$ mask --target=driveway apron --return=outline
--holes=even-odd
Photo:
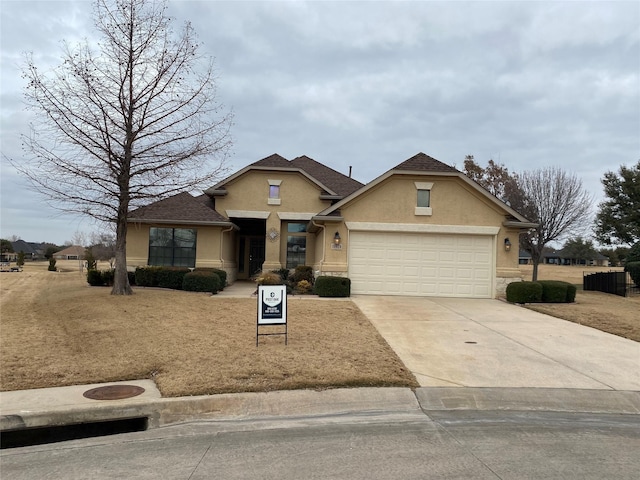
[[[467,299],[388,296],[355,296],[351,299],[369,319],[413,374],[421,386],[573,388],[577,389],[640,390],[640,343],[493,299]]]

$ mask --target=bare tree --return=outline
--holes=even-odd
[[[518,184],[524,195],[525,200],[521,212],[530,220],[539,224],[538,228],[532,229],[521,237],[521,245],[531,254],[533,266],[533,273],[532,280],[536,282],[538,274],[538,266],[542,257],[544,247],[550,242],[573,235],[579,235],[590,226],[590,215],[593,198],[587,191],[583,189],[581,180],[575,175],[571,175],[556,167],[549,167],[532,171],[528,171],[518,175]]]
[[[208,186],[224,172],[224,162],[231,144],[229,133],[232,113],[224,113],[216,97],[216,82],[212,59],[203,55],[191,25],[187,23],[177,36],[173,34],[165,0],[95,0],[94,21],[100,39],[96,51],[86,42],[73,48],[65,43],[61,64],[50,72],[42,73],[37,69],[32,56],[28,55],[23,74],[27,81],[26,96],[28,104],[38,115],[30,135],[23,138],[28,160],[13,163],[18,170],[27,175],[35,189],[45,195],[52,205],[66,211],[80,213],[115,224],[116,237],[115,276],[112,294],[132,294],[126,271],[127,216],[130,209],[174,193]]]

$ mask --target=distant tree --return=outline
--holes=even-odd
[[[601,248],[599,251],[600,254],[608,258],[610,266],[619,266],[620,264],[620,260],[617,253],[616,249],[612,248]]]
[[[88,270],[95,270],[97,267],[97,259],[94,257],[93,252],[91,247],[86,247],[84,253],[84,257],[86,264],[87,271]]]
[[[508,169],[504,165],[495,163],[492,159],[489,160],[487,166],[483,167],[476,163],[473,155],[466,155],[464,163],[464,171],[465,175],[476,182],[490,193],[509,205],[522,203],[522,193],[519,188],[517,180],[517,175],[510,173]]]
[[[62,64],[48,73],[40,73],[32,56],[28,56],[23,74],[27,81],[26,102],[37,114],[32,136],[23,136],[27,160],[12,164],[28,178],[35,189],[47,197],[51,204],[63,210],[83,214],[114,225],[116,234],[115,271],[112,294],[131,294],[126,268],[127,217],[131,208],[183,191],[190,191],[208,186],[224,172],[224,162],[231,144],[229,133],[231,114],[224,113],[216,97],[216,82],[212,59],[202,54],[193,29],[188,22],[178,36],[174,36],[165,0],[95,0],[95,31],[101,37],[94,50],[87,42],[73,49],[65,43]]]
[[[25,262],[25,254],[22,250],[18,253],[16,261],[17,266],[23,266]]]
[[[579,263],[581,263],[596,259],[598,254],[595,249],[592,240],[585,240],[580,236],[566,240],[562,250],[563,257],[568,259],[575,260]]]
[[[602,181],[604,189],[606,200],[600,204],[595,223],[595,232],[597,240],[604,244],[631,244],[640,240],[640,160],[636,165],[628,168],[622,165],[618,173],[606,172]]]
[[[4,255],[4,254],[9,253],[14,253],[12,242],[6,239],[0,239],[0,253]]]
[[[518,176],[518,184],[524,195],[524,214],[530,220],[538,224],[537,228],[529,230],[526,234],[521,235],[521,246],[531,254],[533,266],[532,280],[536,282],[538,274],[538,266],[542,258],[543,250],[548,243],[570,235],[574,235],[582,233],[590,222],[589,216],[592,200],[591,195],[582,187],[582,183],[577,176],[569,174],[557,167],[548,167],[536,170],[524,172]]]
[[[95,232],[90,235],[91,249],[92,253],[97,260],[110,262],[114,259],[116,247],[115,236],[114,234],[103,232],[99,233]]]
[[[62,250],[62,248],[55,245],[48,245],[47,246],[44,253],[44,257],[49,260],[51,260],[52,259],[54,254],[61,250]]]

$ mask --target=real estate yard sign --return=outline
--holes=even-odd
[[[288,342],[287,333],[287,298],[285,285],[260,285],[258,288],[258,307],[256,345],[258,345],[258,340],[260,336],[271,335],[285,335],[285,346]],[[285,329],[284,332],[268,333],[260,333],[260,326],[272,326],[274,325],[283,325]]]

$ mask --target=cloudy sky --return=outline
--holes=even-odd
[[[169,11],[179,25],[191,20],[205,51],[216,59],[220,100],[234,111],[232,170],[236,170],[275,152],[289,159],[305,154],[345,174],[352,165],[354,178],[366,183],[420,151],[461,169],[465,155],[471,154],[483,165],[491,158],[517,172],[555,165],[577,174],[599,202],[603,198],[600,180],[605,172],[636,163],[640,157],[640,2],[426,1],[333,2],[172,0]],[[60,244],[72,239],[75,233],[96,231],[98,227],[89,220],[62,215],[47,206],[45,199],[28,190],[5,158],[22,159],[19,134],[29,132],[29,117],[22,102],[22,52],[32,51],[40,68],[55,65],[61,57],[61,40],[73,41],[92,37],[91,1],[1,1],[1,75],[0,94],[2,163],[0,237],[16,235],[27,241],[48,241]]]

